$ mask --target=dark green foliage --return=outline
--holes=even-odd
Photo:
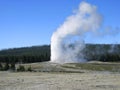
[[[31,66],[29,66],[27,71],[30,71],[31,73],[32,69]]]
[[[13,56],[23,56],[26,55],[24,56],[30,55],[28,56],[33,55],[40,56],[38,55],[43,55],[47,54],[45,53],[50,54],[50,46],[48,45],[44,45],[42,46],[35,46],[31,47],[17,48],[10,49],[6,50],[8,49],[0,51],[0,55],[4,55],[8,56],[6,55]]]
[[[91,44],[87,44],[85,49],[83,50],[84,56],[84,58],[90,61],[93,60],[101,61],[108,62],[120,62],[120,45],[118,44],[113,45],[111,44],[97,44],[93,45]]]
[[[21,63],[31,63],[38,62],[49,61],[50,59],[50,46],[45,45],[43,46],[30,47],[22,48],[18,48],[5,50],[1,50],[0,53],[0,62],[7,63],[5,62],[12,63],[10,62]]]
[[[5,63],[3,70],[6,70],[4,71],[9,70],[10,66],[9,67],[9,63]]]
[[[11,63],[11,65],[10,69],[14,71],[16,70],[15,63]]]
[[[17,69],[17,71],[21,72],[25,71],[25,70],[24,66],[20,65],[19,66]]]
[[[31,47],[17,48],[5,50],[1,50],[0,53],[0,62],[3,63],[13,63],[11,62],[18,63],[29,63],[40,62],[49,61],[50,59],[50,47],[49,45],[46,45],[42,46],[37,46]],[[113,45],[111,44],[86,44],[86,46],[82,52],[83,54],[85,59],[89,61],[94,60],[108,62],[120,62],[120,45],[118,44]],[[75,47],[73,46],[71,45],[71,47]]]
[[[0,70],[3,70],[3,66],[0,62]]]

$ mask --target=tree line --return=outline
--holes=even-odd
[[[96,61],[111,62],[120,62],[120,44],[87,44],[85,49],[83,50],[84,58],[88,60],[89,61],[95,60]]]
[[[2,50],[0,52],[0,63],[7,63],[9,64],[16,63],[14,64],[19,63],[31,63],[40,62],[49,61],[50,59],[50,45],[44,45],[42,46],[37,46],[29,47],[17,48]],[[120,60],[120,45],[118,44],[113,45],[115,44],[86,44],[86,46],[83,50],[82,52],[84,56],[85,59],[89,61],[95,60],[97,61],[112,62],[119,62]]]
[[[49,61],[50,59],[50,55],[47,54],[47,53],[44,55],[38,55],[40,56],[34,55],[30,55],[16,56],[15,55],[11,56],[6,55],[4,56],[0,56],[0,62],[3,63],[7,63],[5,62],[10,63],[24,63],[22,64],[27,63],[33,63],[38,62]]]
[[[10,63],[31,63],[38,62],[49,61],[50,59],[50,46],[48,45],[44,45],[42,46],[37,46],[29,47],[17,48],[2,50],[0,52],[0,62],[3,63],[7,63],[5,62]]]

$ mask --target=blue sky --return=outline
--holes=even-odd
[[[120,0],[75,0],[0,0],[0,49],[11,48],[18,47],[22,47],[39,45],[50,44],[50,39],[53,32],[63,23],[66,18],[72,14],[75,9],[77,9],[78,6],[81,1],[85,1],[89,2],[89,3],[97,6],[98,7],[98,11],[102,14],[104,19],[103,24],[103,26],[110,26],[114,28],[119,27],[120,27]],[[118,34],[111,36],[107,36],[98,38],[94,38],[86,37],[85,40],[86,43],[120,43],[120,34]]]

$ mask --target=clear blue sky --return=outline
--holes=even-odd
[[[56,29],[60,25],[63,23],[66,18],[66,17],[71,15],[74,9],[77,9],[78,6],[81,1],[84,1],[82,0],[0,0],[0,49],[11,48],[17,47],[32,46],[37,45],[50,44],[50,39],[52,34]],[[97,6],[98,7],[98,11],[103,15],[104,19],[104,20],[103,24],[106,26],[108,25],[114,28],[119,27],[120,27],[120,0],[83,0],[86,1]],[[110,37],[97,38],[95,39],[91,38],[87,38],[85,39],[86,43],[120,43],[120,34]]]

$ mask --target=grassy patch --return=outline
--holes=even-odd
[[[116,72],[120,72],[120,63],[105,63],[101,62],[103,63],[74,63],[62,64],[64,65],[58,64],[54,65],[51,63],[39,63],[27,64],[23,64],[23,65],[25,68],[25,70],[39,72],[59,72],[74,73],[78,73],[82,70],[86,70],[97,71],[107,71]],[[30,70],[27,69],[31,68],[30,69]]]
[[[100,71],[107,71],[120,72],[120,64],[110,64],[96,63],[71,63],[73,64],[69,64],[63,65],[64,68],[68,68],[77,69],[83,69],[87,70]]]

